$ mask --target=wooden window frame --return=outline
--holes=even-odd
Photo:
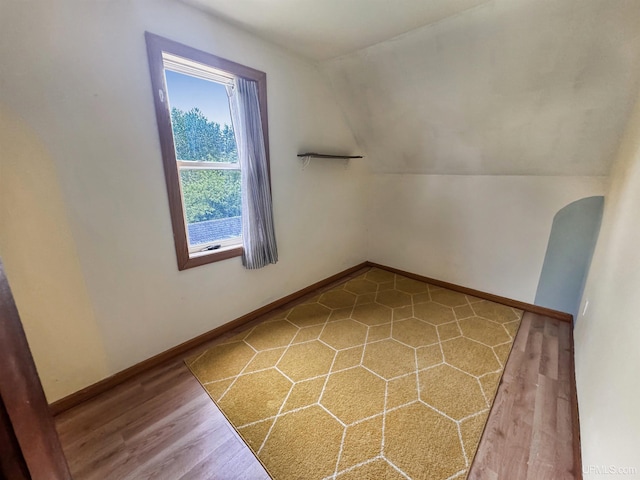
[[[194,253],[190,253],[186,227],[184,219],[184,208],[182,199],[178,164],[176,155],[172,129],[164,71],[163,52],[171,54],[227,72],[235,76],[257,82],[258,95],[270,183],[270,166],[267,103],[266,73],[145,31],[148,60],[163,162],[178,268],[182,270],[239,256],[244,252],[242,246],[222,247],[216,250]]]

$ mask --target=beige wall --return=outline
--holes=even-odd
[[[37,137],[20,118],[0,106],[0,252],[40,376],[47,395],[51,400],[77,390],[107,374],[105,349],[88,295],[52,158]]]
[[[585,478],[590,479],[612,477],[594,473],[589,470],[590,466],[636,467],[636,474],[627,478],[638,478],[640,474],[640,459],[638,452],[640,441],[640,411],[638,407],[640,395],[640,330],[638,320],[640,313],[640,102],[638,102],[624,139],[611,175],[611,188],[606,200],[602,227],[583,297],[581,312],[588,303],[587,311],[578,318],[575,333],[576,373]]]
[[[606,177],[566,177],[373,174],[368,215],[368,251],[370,260],[427,276],[533,304],[554,217],[558,210],[577,199],[605,193]]]
[[[22,117],[34,143],[40,144],[58,178],[47,179],[58,191],[60,215],[67,216],[69,229],[54,221],[51,233],[75,241],[75,254],[57,259],[57,269],[75,271],[74,281],[59,279],[66,291],[86,291],[79,317],[94,330],[78,329],[71,319],[60,315],[54,328],[43,316],[46,305],[25,318],[37,317],[38,326],[26,330],[34,350],[47,350],[54,341],[50,329],[69,335],[64,349],[81,352],[95,347],[96,355],[76,357],[87,365],[55,367],[66,388],[52,389],[54,379],[44,365],[43,355],[36,356],[50,401],[118,371],[330,275],[364,261],[364,172],[362,162],[315,161],[304,170],[295,154],[310,149],[357,153],[357,146],[336,103],[319,76],[315,66],[174,0],[86,2],[68,0],[59,2],[5,2],[0,5],[0,102]],[[257,271],[246,271],[237,258],[181,272],[177,270],[143,34],[147,30],[267,72],[273,196],[280,263]],[[22,311],[41,301],[37,293],[20,289],[20,282],[39,282],[53,275],[55,269],[33,270],[17,250],[8,249],[6,254],[11,276],[16,279],[18,306]],[[12,230],[7,234],[25,239],[32,247],[48,239],[34,232]],[[17,205],[11,206],[35,222],[42,221],[33,204]],[[13,130],[16,121],[13,116],[7,120]]]

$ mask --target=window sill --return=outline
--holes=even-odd
[[[239,256],[241,256],[243,252],[243,247],[239,245],[230,245],[232,246],[223,247],[219,249],[210,251],[192,253],[187,255],[186,261],[179,263],[179,270],[184,270],[206,264],[220,261]]]

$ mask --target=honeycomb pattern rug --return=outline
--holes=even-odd
[[[187,361],[187,365],[274,479],[442,479],[465,478],[474,456],[523,312],[377,269],[372,270],[275,316]]]

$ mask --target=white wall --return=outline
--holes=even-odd
[[[374,174],[371,184],[367,234],[369,259],[375,262],[487,292],[526,302],[533,303],[554,216],[565,205],[583,197],[605,194],[606,177],[566,177],[422,175]]]
[[[55,167],[79,261],[106,355],[106,374],[111,374],[321,279],[364,261],[364,171],[361,163],[353,160],[346,169],[342,163],[316,161],[303,171],[295,154],[308,149],[354,152],[358,149],[337,105],[313,65],[185,5],[169,0],[25,2],[5,0],[0,6],[0,103],[20,116],[40,142]],[[280,263],[257,271],[246,271],[237,258],[181,272],[177,270],[143,34],[146,30],[267,72],[273,199]],[[51,327],[73,339],[66,348],[82,348],[83,335],[71,335],[76,326],[57,317]],[[44,330],[26,328],[31,344],[53,341]],[[72,380],[65,391],[46,390],[51,401],[82,386]],[[28,303],[44,301],[35,294],[18,298],[19,309]],[[18,204],[7,206],[23,215],[32,215],[28,208]],[[100,379],[96,372],[93,378],[82,378],[83,385]],[[11,258],[14,271],[21,268],[20,259]],[[10,275],[10,281],[23,282],[24,276]]]
[[[640,478],[640,411],[638,407],[640,395],[640,330],[639,325],[640,293],[640,101],[638,101],[611,175],[611,190],[606,200],[602,227],[583,296],[582,309],[589,302],[587,310],[578,320],[575,331],[576,376],[579,407],[583,461],[586,479],[610,478],[614,475],[599,475],[590,470],[590,466],[636,467],[636,474],[619,478]]]
[[[640,1],[570,0],[559,2],[531,0],[492,0],[478,6],[353,53],[320,64],[339,97],[356,138],[362,145],[373,173],[368,200],[367,249],[370,260],[533,304],[554,215],[567,204],[585,197],[605,194],[608,173],[632,107],[640,78],[638,21]]]
[[[607,175],[629,115],[640,78],[640,64],[637,60],[640,49],[640,0],[492,0],[477,7],[345,56],[325,62],[323,66],[348,110],[350,124],[366,151],[375,172],[390,173],[517,175]]]

